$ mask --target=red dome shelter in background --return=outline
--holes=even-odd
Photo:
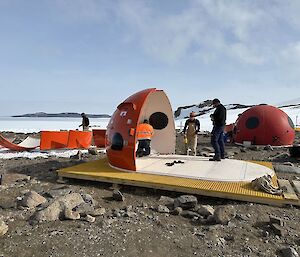
[[[268,145],[277,146],[292,145],[294,141],[295,137],[294,125],[291,119],[286,113],[279,109],[273,106],[267,105],[259,105],[250,108],[241,114],[237,120],[233,136],[236,143],[244,144],[246,142],[251,142],[252,145]]]

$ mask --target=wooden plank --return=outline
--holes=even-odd
[[[300,181],[298,180],[293,180],[292,183],[297,193],[300,194]]]
[[[278,179],[278,183],[281,189],[282,187],[283,189],[283,194],[285,199],[294,200],[299,200],[292,186],[288,180],[280,179]]]

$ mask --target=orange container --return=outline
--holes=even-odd
[[[43,150],[48,150],[57,149],[66,148],[68,142],[69,132],[67,131],[41,131],[41,136],[40,149]]]
[[[105,139],[106,129],[94,129],[92,130],[94,143],[97,147],[105,147]]]
[[[90,131],[84,131],[70,130],[69,132],[69,136],[67,146],[67,148],[71,149],[84,148],[86,149],[90,147],[92,139],[92,132]]]

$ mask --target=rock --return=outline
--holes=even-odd
[[[214,208],[210,205],[198,205],[195,207],[195,211],[202,216],[206,218],[207,217],[214,214]]]
[[[89,154],[94,155],[98,155],[97,149],[95,148],[89,148],[88,151]]]
[[[35,220],[39,222],[46,221],[53,221],[58,220],[61,216],[62,208],[59,202],[57,201],[55,201],[52,203],[47,207],[46,208],[35,213],[34,218],[33,216],[34,220]]]
[[[68,220],[76,220],[80,219],[80,216],[79,212],[75,211],[73,211],[70,209],[65,209],[64,212],[64,218]]]
[[[300,156],[300,145],[293,145],[293,146],[289,148],[289,153],[291,157],[295,158],[299,158]]]
[[[233,157],[236,153],[233,151],[228,151],[226,154],[226,156],[231,157]]]
[[[158,205],[157,210],[157,212],[162,213],[170,213],[170,211],[168,207],[163,205]]]
[[[74,155],[70,156],[70,159],[76,159],[81,160],[83,156],[83,153],[80,151],[78,151],[76,155]]]
[[[248,150],[246,148],[240,148],[240,152],[244,153]]]
[[[82,203],[76,207],[76,210],[79,214],[84,215],[90,214],[94,214],[95,211],[93,206],[90,204],[83,202],[85,203]]]
[[[94,216],[100,216],[105,214],[106,213],[106,209],[104,208],[98,208],[97,210],[96,208],[92,214]]]
[[[6,234],[8,230],[8,227],[4,221],[0,218],[0,236],[2,236]]]
[[[39,205],[43,204],[47,202],[47,199],[40,195],[36,192],[35,191],[31,191],[27,193],[26,193],[23,198],[21,202],[20,203],[21,206],[30,208],[31,209],[37,207]]]
[[[195,207],[197,203],[198,202],[196,197],[192,195],[182,195],[174,200],[174,207],[182,207],[184,209],[190,209]]]
[[[279,236],[285,236],[287,233],[286,229],[285,229],[281,226],[277,224],[271,224],[271,227],[274,233]]]
[[[79,193],[70,193],[72,194],[68,194],[62,197],[57,199],[61,204],[62,202],[63,207],[66,208],[73,209],[83,203],[85,202]]]
[[[95,221],[95,217],[94,217],[90,215],[85,215],[87,216],[83,219],[86,221],[90,223],[96,222]]]
[[[195,217],[200,217],[200,214],[197,213],[192,211],[187,210],[183,210],[180,215],[186,218],[191,218],[191,219]]]
[[[10,185],[15,183],[18,182],[26,181],[26,182],[30,180],[30,176],[22,174],[14,173],[9,173],[7,174],[2,174],[0,178],[0,185]]]
[[[0,199],[0,208],[5,209],[9,209],[16,208],[16,203],[15,199],[10,198],[12,197],[6,196],[8,197],[1,196]]]
[[[283,165],[285,165],[294,167],[295,165],[293,163],[289,162],[284,162]]]
[[[123,217],[131,217],[129,218],[134,217],[137,215],[135,212],[132,211],[128,211],[124,213]]]
[[[206,151],[201,151],[199,155],[202,156],[206,157],[210,157],[214,154]]]
[[[283,257],[299,257],[299,255],[295,249],[291,247],[286,248],[280,250],[280,251]]]
[[[158,204],[164,205],[170,208],[171,207],[174,205],[174,199],[170,197],[165,196],[161,196],[158,201],[160,203]]]
[[[59,198],[53,202],[48,206],[42,210],[38,211],[34,216],[34,219],[40,222],[43,221],[52,221],[57,220],[61,217],[63,216],[64,212],[65,209],[69,209],[72,210],[84,202],[80,194],[76,193],[73,193],[66,195]]]
[[[274,165],[275,172],[288,173],[296,173],[300,174],[300,168],[287,165],[277,164]]]
[[[181,215],[181,214],[183,210],[181,207],[176,207],[172,212],[173,215]]]
[[[45,195],[50,197],[53,198],[57,198],[71,193],[73,191],[70,188],[66,187],[60,187],[62,188],[53,189],[45,193]]]
[[[92,205],[93,207],[97,205],[97,201],[93,199],[93,197],[89,194],[81,194],[82,197],[85,203]]]
[[[270,224],[278,224],[278,225],[283,227],[284,225],[284,221],[280,218],[273,215],[271,215],[269,216],[270,220]]]
[[[213,153],[214,153],[214,151],[213,147],[204,147],[203,146],[202,151]]]
[[[124,201],[125,199],[122,193],[118,190],[113,190],[113,193],[112,198],[117,201]]]
[[[219,206],[221,207],[217,207],[214,212],[214,215],[213,215],[216,222],[216,223],[220,224],[227,225],[229,221],[231,221],[236,215],[236,211],[234,207],[232,206]]]
[[[271,151],[275,150],[274,149],[271,145],[266,145],[264,148],[264,150]]]

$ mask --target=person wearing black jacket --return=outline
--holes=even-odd
[[[215,109],[214,113],[210,116],[213,122],[213,128],[211,138],[211,143],[214,149],[215,153],[214,157],[208,160],[213,161],[221,161],[221,159],[225,159],[225,152],[224,133],[224,129],[226,122],[226,108],[221,104],[219,99],[214,99],[212,103]]]
[[[81,127],[81,126],[83,127],[83,131],[88,131],[89,129],[89,120],[85,113],[81,113],[82,119],[82,124],[78,126]]]
[[[200,124],[199,120],[194,117],[196,116],[195,112],[191,112],[190,115],[190,117],[187,121],[186,119],[185,125],[183,130],[183,134],[184,134],[187,140],[187,146],[186,144],[187,150],[186,148],[187,154],[189,149],[191,150],[191,155],[193,155],[195,156],[197,152],[197,135],[200,129]]]

